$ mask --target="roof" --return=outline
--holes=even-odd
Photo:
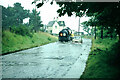
[[[55,22],[56,21],[50,21],[47,25],[47,26],[52,27]]]
[[[63,21],[59,21],[57,22],[59,26],[65,26],[65,22]],[[56,21],[50,21],[47,25],[47,26],[52,27],[55,22]]]

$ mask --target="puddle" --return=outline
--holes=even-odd
[[[57,57],[47,57],[42,59],[50,59],[57,60],[61,60],[65,58]]]
[[[26,62],[22,62],[10,61],[2,61],[2,66],[37,66],[41,64],[42,63],[34,62],[28,62],[30,63]]]

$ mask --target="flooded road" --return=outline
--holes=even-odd
[[[83,43],[81,44],[74,43],[70,42],[63,43],[59,42],[52,43],[38,47],[33,48],[26,50],[2,56],[0,56],[1,60],[2,60],[2,77],[5,78],[80,78],[80,77],[83,72],[85,68],[86,63],[88,56],[88,55],[90,51],[91,44],[91,40],[89,39],[83,39]]]

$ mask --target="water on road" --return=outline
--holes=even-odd
[[[89,39],[83,39],[83,43],[81,44],[69,42],[64,43],[58,42],[52,43],[38,47],[33,48],[26,50],[21,51],[14,53],[2,56],[0,58],[2,61],[2,77],[5,78],[80,78],[85,68],[86,63],[90,50],[91,44],[91,40]]]

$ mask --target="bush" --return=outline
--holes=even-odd
[[[25,35],[32,37],[32,33],[31,35],[30,31],[29,27],[28,27],[24,25],[20,25],[20,26],[15,27],[17,26],[12,26],[10,29],[11,32],[24,36],[27,36]]]
[[[51,41],[51,39],[52,38],[48,37],[48,40]]]

